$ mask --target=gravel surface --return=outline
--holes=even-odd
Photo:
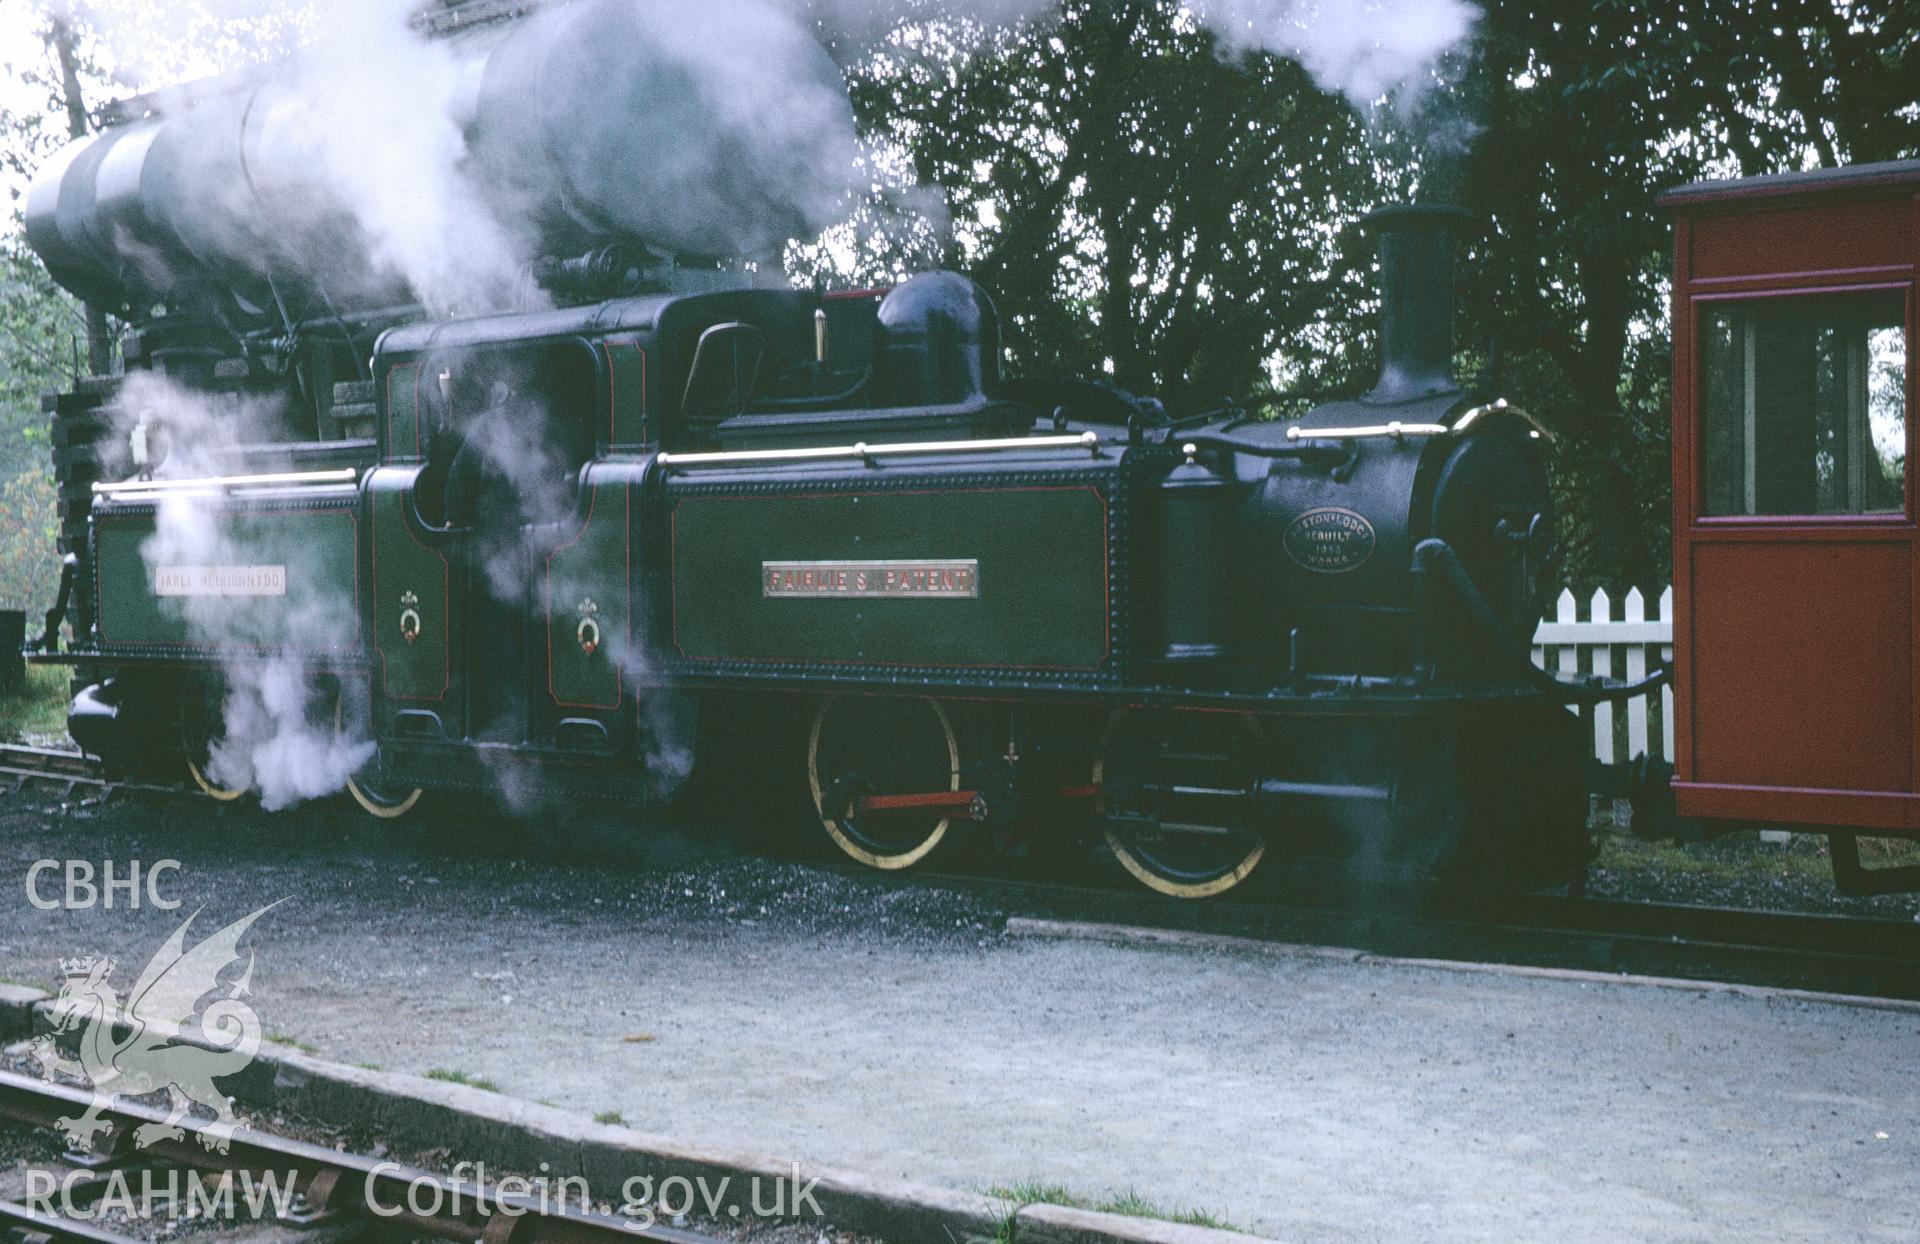
[[[380,1135],[363,1127],[344,1128],[304,1117],[275,1114],[251,1119],[249,1126],[274,1135],[387,1161],[448,1178],[473,1178],[454,1170],[457,1157],[445,1149],[423,1150],[390,1147]],[[757,1244],[886,1244],[880,1237],[850,1232],[820,1221],[714,1219],[695,1214],[661,1218],[663,1223],[729,1241],[753,1241]],[[69,1170],[67,1154],[54,1133],[0,1124],[0,1198],[21,1200],[28,1169],[47,1171],[59,1178]],[[190,1206],[162,1204],[152,1216],[139,1216],[116,1212],[96,1218],[93,1224],[142,1240],[172,1241],[244,1225],[228,1218],[187,1212]],[[0,1059],[0,1064],[15,1073],[39,1077],[38,1065],[25,1057]],[[491,1166],[486,1170],[491,1183],[509,1177],[535,1179],[536,1172]],[[611,1213],[618,1189],[601,1198],[599,1189],[592,1189],[597,1210]],[[158,1107],[165,1105],[162,1095],[133,1099]],[[195,1115],[211,1118],[211,1112],[196,1108]],[[163,1172],[156,1178],[163,1187],[167,1178]]]
[[[201,930],[286,897],[256,928],[255,1002],[269,1031],[343,1061],[487,1078],[504,1091],[706,1146],[750,1150],[967,1189],[1047,1182],[1093,1200],[1129,1193],[1298,1241],[1483,1240],[1565,1235],[1614,1240],[1912,1240],[1920,1237],[1920,1015],[1581,983],[1476,976],[1263,955],[1006,940],[989,888],[895,887],[739,853],[690,831],[505,825],[475,816],[436,842],[329,808],[278,815],[184,799],[138,800],[91,810],[29,794],[0,802],[0,975],[47,984],[61,955],[115,953],[129,976],[197,904]],[[20,899],[25,871],[38,859],[153,860],[181,860],[161,886],[182,910],[36,910]],[[553,839],[626,834],[618,863],[519,857]]]

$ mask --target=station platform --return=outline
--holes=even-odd
[[[1920,1008],[1838,1006],[1782,996],[1437,970],[1243,949],[1127,946],[1009,936],[991,899],[852,883],[835,873],[670,842],[661,858],[608,865],[457,855],[339,818],[126,805],[83,815],[15,800],[0,808],[0,873],[14,894],[37,859],[179,860],[161,886],[182,908],[42,910],[19,900],[0,906],[0,973],[46,987],[63,956],[115,954],[129,979],[196,905],[196,936],[282,897],[253,931],[255,1003],[270,1034],[342,1061],[489,1080],[501,1091],[710,1147],[770,1153],[964,1190],[1054,1184],[1092,1202],[1127,1194],[1288,1241],[1632,1240],[1905,1241],[1920,1239]]]

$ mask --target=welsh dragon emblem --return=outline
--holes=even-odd
[[[226,1154],[233,1132],[248,1125],[214,1081],[237,1073],[252,1063],[262,1038],[259,1020],[249,1003],[254,955],[238,951],[238,941],[272,903],[224,927],[187,950],[184,940],[198,910],[186,918],[143,970],[123,1002],[109,980],[117,962],[110,958],[89,957],[61,961],[63,983],[52,1009],[54,1034],[37,1038],[30,1051],[45,1073],[85,1079],[94,1096],[84,1114],[58,1119],[57,1126],[74,1149],[90,1152],[111,1123],[101,1115],[116,1099],[166,1091],[170,1110],[165,1122],[144,1124],[135,1130],[136,1148],[185,1137],[179,1124],[195,1103],[213,1111],[217,1117],[200,1132],[206,1149]],[[78,1031],[78,1061],[59,1054],[56,1035]],[[245,961],[236,977],[228,970]]]

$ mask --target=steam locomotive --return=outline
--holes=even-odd
[[[112,765],[178,752],[209,795],[238,799],[250,774],[222,757],[235,681],[297,670],[301,713],[354,748],[349,790],[371,814],[398,817],[439,791],[515,792],[653,808],[676,796],[694,759],[765,781],[802,776],[825,835],[850,857],[883,870],[910,867],[966,832],[1085,837],[1154,890],[1194,898],[1242,882],[1269,850],[1403,856],[1476,885],[1577,884],[1589,858],[1586,752],[1569,702],[1645,691],[1600,680],[1564,684],[1532,666],[1527,645],[1552,568],[1551,505],[1537,425],[1497,395],[1465,393],[1450,374],[1453,210],[1420,204],[1375,213],[1383,296],[1381,376],[1369,392],[1281,422],[1230,409],[1184,419],[1100,381],[1001,376],[1000,323],[988,294],[955,272],[925,272],[884,291],[765,289],[746,270],[637,249],[623,226],[598,230],[602,248],[538,267],[559,308],[440,320],[401,310],[289,309],[290,279],[182,228],[167,152],[207,115],[191,109],[110,131],[49,170],[28,202],[29,237],[62,283],[135,319],[125,378],[54,399],[67,559],[60,599],[35,660],[77,667],[72,736]],[[194,394],[276,394],[275,434],[194,449],[138,396],[142,373]],[[490,53],[531,64],[515,41],[565,39],[537,22]],[[260,137],[242,119],[228,137],[243,152]],[[142,231],[144,263],[128,263],[127,231]]]

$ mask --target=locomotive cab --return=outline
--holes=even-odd
[[[689,361],[681,411],[687,447],[732,450],[928,438],[959,439],[1015,435],[1033,421],[1025,408],[988,396],[998,377],[998,318],[990,299],[973,282],[953,272],[919,273],[892,290],[836,295],[784,294],[723,323],[709,323],[717,308],[685,306],[683,327],[668,328],[675,350]]]

